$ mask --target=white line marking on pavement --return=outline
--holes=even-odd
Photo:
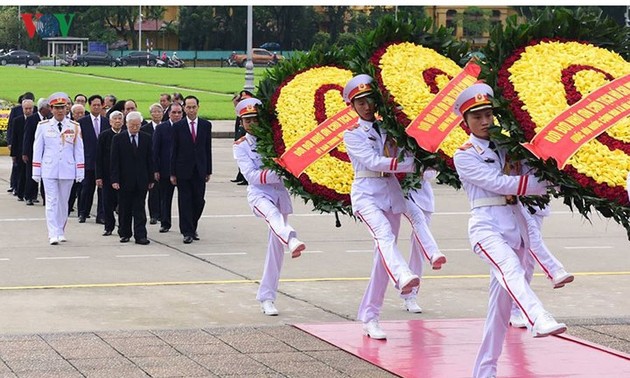
[[[614,247],[612,246],[566,246],[563,248],[568,249],[607,249],[611,249]]]
[[[198,256],[224,256],[241,255],[245,255],[248,253],[244,252],[227,252],[225,253],[198,253],[193,255]]]
[[[117,255],[114,257],[121,258],[125,258],[144,257],[167,257],[171,255],[167,254],[138,254],[134,255],[130,254],[131,255]]]
[[[309,254],[324,253],[324,251],[318,250],[308,250],[301,252],[304,254]]]
[[[346,250],[346,253],[373,253],[373,250]]]
[[[91,257],[89,256],[69,256],[65,257],[59,256],[54,256],[52,257],[37,257],[36,260],[55,260],[74,259],[88,259]]]
[[[0,261],[10,261],[10,259],[8,258],[0,258]]]

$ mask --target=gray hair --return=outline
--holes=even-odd
[[[164,110],[161,104],[157,103],[153,103],[149,108],[149,112],[151,112],[154,108],[158,108],[163,112]]]
[[[81,104],[73,104],[71,108],[71,113],[73,113],[79,109],[82,109],[80,110],[85,111],[85,107]]]
[[[34,101],[31,99],[24,99],[21,103],[21,105],[24,105],[29,103],[30,102],[32,104],[34,104]]]
[[[40,98],[37,103],[37,104],[38,109],[45,108],[43,107],[48,107],[48,99],[46,98]]]
[[[131,120],[140,120],[138,121],[142,122],[143,118],[141,113],[137,111],[131,111],[133,112],[129,112],[126,117],[126,122],[128,122]]]
[[[116,117],[124,118],[122,117],[124,116],[123,113],[121,111],[117,111],[117,110],[110,113],[109,118],[111,120]]]

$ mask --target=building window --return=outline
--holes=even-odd
[[[490,24],[491,22],[491,27],[493,28],[496,26],[501,25],[501,11],[499,10],[492,10],[491,15]]]
[[[453,35],[457,35],[457,11],[451,9],[446,12],[446,27],[452,29],[452,33]]]

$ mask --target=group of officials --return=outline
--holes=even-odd
[[[90,215],[96,190],[98,194],[96,222],[105,226],[103,236],[110,236],[116,227],[115,213],[118,213],[118,234],[122,243],[129,242],[132,236],[137,244],[148,244],[145,206],[148,192],[151,224],[160,223],[160,233],[168,232],[172,226],[171,211],[174,188],[178,187],[179,228],[185,244],[199,240],[198,223],[205,204],[204,196],[206,183],[212,173],[211,136],[211,123],[198,117],[199,101],[194,95],[171,102],[171,94],[160,94],[160,102],[150,106],[151,121],[145,120],[133,100],[118,101],[111,95],[75,96],[74,104],[66,93],[58,92],[39,100],[35,108],[33,93],[20,96],[20,104],[11,110],[9,122],[9,142],[13,165],[10,191],[29,206],[37,201],[37,191],[40,186],[46,210],[49,244],[54,245],[66,241],[64,229],[76,197],[78,204],[78,219],[83,224]]]

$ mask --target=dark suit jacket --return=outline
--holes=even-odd
[[[12,124],[13,136],[11,145],[10,156],[19,158],[21,160],[22,153],[23,147],[24,131],[26,120],[23,114],[20,116],[16,117],[12,120]]]
[[[172,102],[164,111],[162,119],[162,122],[168,121],[170,117],[170,113]]]
[[[138,145],[137,149],[132,145],[128,131],[122,131],[113,137],[111,148],[111,182],[120,184],[120,191],[144,190],[148,190],[149,183],[153,181],[153,167],[151,138],[148,134],[141,132],[138,133]]]
[[[108,183],[111,183],[111,150],[112,140],[115,135],[117,135],[110,127],[108,129],[102,132],[99,137],[97,146],[95,179],[101,179]]]
[[[144,132],[152,136],[153,136],[154,132],[154,128],[153,123],[152,121],[148,121],[142,125],[140,131]]]
[[[24,131],[23,143],[22,150],[22,155],[27,155],[32,162],[33,150],[34,139],[38,123],[43,120],[43,119],[37,111],[30,116],[26,120]]]
[[[14,106],[10,111],[8,121],[8,125],[6,138],[7,140],[7,144],[12,146],[13,142],[13,138],[15,134],[13,123],[14,119],[21,115],[23,115],[23,110],[21,104],[20,105]]]
[[[171,151],[172,147],[173,131],[173,127],[170,120],[158,124],[152,137],[153,147],[153,158],[155,171],[160,173],[161,178],[168,179],[170,174]]]
[[[98,137],[95,132],[91,114],[90,114],[79,119],[79,123],[81,127],[81,131],[83,139],[84,151],[85,170],[95,170],[96,166],[96,154]],[[100,123],[100,131],[101,133],[110,127],[109,120],[99,115]]]
[[[205,180],[205,176],[212,174],[211,135],[211,123],[198,117],[198,125],[195,125],[197,137],[193,144],[192,135],[189,128],[187,117],[185,117],[181,120],[173,125],[173,138],[171,158],[171,175],[175,176],[179,179],[191,179],[195,168],[200,178]]]

